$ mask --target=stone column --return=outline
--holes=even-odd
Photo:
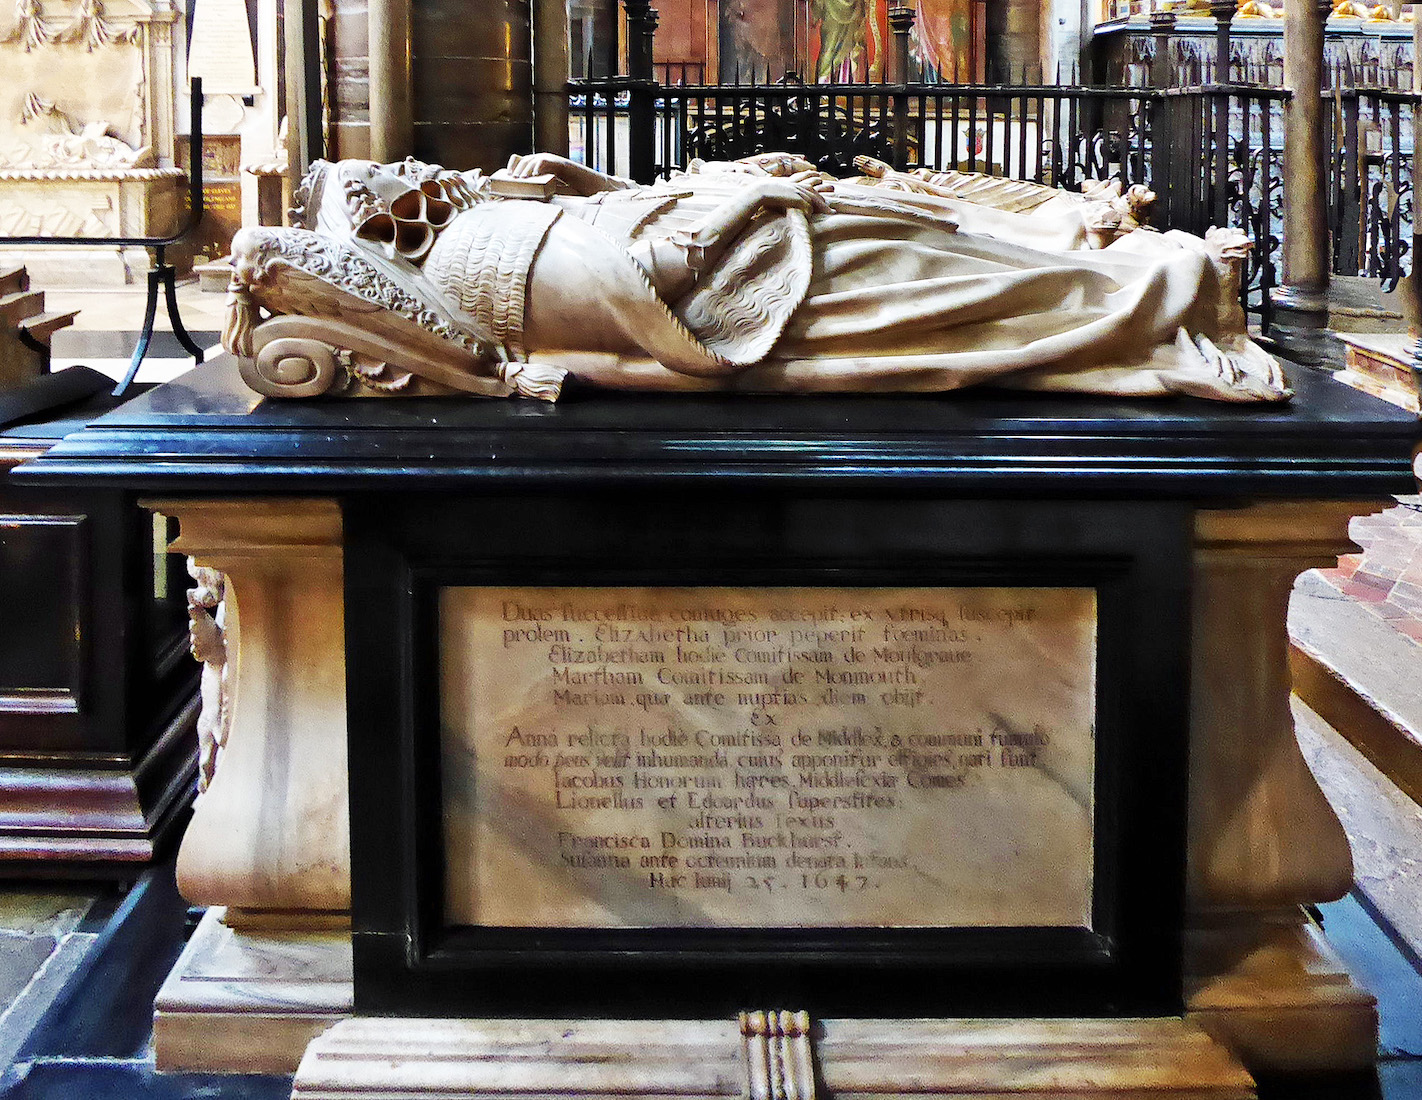
[[[1273,293],[1276,309],[1274,334],[1285,354],[1298,361],[1317,366],[1332,365],[1336,344],[1328,330],[1329,234],[1327,223],[1327,165],[1322,88],[1324,72],[1324,25],[1331,7],[1327,0],[1285,0],[1284,63],[1285,85],[1292,94],[1285,110],[1284,161],[1283,262],[1282,285]]]
[[[533,25],[533,50],[534,144],[536,150],[567,155],[569,138],[569,106],[567,88],[570,73],[568,49],[569,32],[566,0],[534,0],[532,17]]]
[[[1041,28],[1043,0],[1001,0],[987,5],[987,76],[989,82],[1014,83],[1025,76],[1030,83],[1036,75],[1027,70],[1040,67],[1042,58]]]
[[[331,119],[327,159],[371,158],[370,97],[370,0],[334,0],[329,33],[329,49],[331,57]]]
[[[511,154],[533,150],[533,78],[530,0],[484,0],[475,7],[458,0],[422,0],[412,10],[410,29],[413,96],[413,155],[460,170],[478,167],[489,171],[504,166]]]
[[[411,0],[369,0],[369,52],[370,142],[372,159],[384,163],[401,160],[413,151],[413,102],[411,68]]]
[[[283,0],[283,25],[285,109],[288,122],[288,179],[298,182],[303,178],[310,163],[311,138],[309,121],[311,116],[306,69],[308,46],[306,11],[308,0]]]

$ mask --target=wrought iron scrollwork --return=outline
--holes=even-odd
[[[710,160],[732,160],[764,152],[791,149],[801,153],[821,170],[836,175],[852,174],[854,158],[863,155],[891,161],[894,149],[893,121],[884,111],[865,111],[859,118],[853,106],[828,98],[799,95],[771,96],[762,88],[743,102],[717,102],[710,114],[686,134],[687,155]]]
[[[1381,279],[1384,291],[1392,291],[1405,272],[1404,260],[1410,261],[1412,227],[1414,211],[1413,158],[1397,151],[1385,155],[1375,171],[1369,171],[1366,199],[1364,244],[1367,267],[1365,274]]]
[[[1245,230],[1254,242],[1241,282],[1246,308],[1256,311],[1267,310],[1269,292],[1277,283],[1277,273],[1281,260],[1283,203],[1282,153],[1242,138],[1232,143],[1228,206],[1231,223]]]

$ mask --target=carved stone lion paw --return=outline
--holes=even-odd
[[[1233,227],[1210,227],[1205,235],[1206,250],[1217,263],[1224,264],[1240,263],[1246,260],[1253,246],[1253,242],[1244,231]]]

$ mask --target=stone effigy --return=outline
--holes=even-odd
[[[317,162],[300,190],[297,229],[247,229],[237,237],[224,340],[251,388],[270,396],[466,393],[557,398],[568,375],[600,387],[643,391],[842,392],[945,391],[982,383],[1021,389],[1146,396],[1180,393],[1228,401],[1278,401],[1290,394],[1277,362],[1249,339],[1238,300],[1238,266],[1249,244],[1237,230],[1212,230],[1205,238],[1138,227],[1145,194],[1056,197],[1032,205],[1006,187],[1002,210],[986,204],[960,176],[897,173],[871,161],[856,180],[830,179],[789,154],[766,154],[736,163],[698,163],[669,180],[642,187],[548,154],[532,154],[490,177],[421,163]]]

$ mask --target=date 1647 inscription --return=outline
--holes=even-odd
[[[1096,619],[1094,591],[1074,588],[871,588],[639,589],[461,587],[444,589],[440,603],[441,683],[447,918],[453,924],[530,927],[1090,926]]]

